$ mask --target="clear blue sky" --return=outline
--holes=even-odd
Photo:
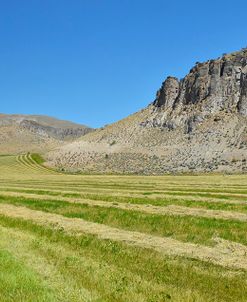
[[[157,90],[166,76],[172,75],[182,78],[196,61],[202,61],[219,56],[225,52],[230,52],[247,46],[247,24],[246,19],[247,1],[210,0],[204,1],[124,0],[0,0],[0,113],[20,113],[45,114],[86,124],[96,127],[118,120],[144,107],[153,100]]]

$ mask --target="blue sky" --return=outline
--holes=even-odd
[[[116,121],[144,107],[154,99],[156,91],[167,76],[171,74],[180,78],[186,74],[196,61],[202,61],[220,56],[222,53],[234,51],[247,46],[247,30],[246,21],[247,1],[210,0],[204,1],[118,0],[0,0],[0,112],[9,113],[45,114],[97,127]]]

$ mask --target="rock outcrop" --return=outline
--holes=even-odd
[[[56,150],[48,155],[48,160],[51,165],[77,171],[158,174],[174,172],[208,172],[212,171],[225,172],[243,172],[247,170],[247,49],[242,49],[241,51],[224,55],[220,58],[202,63],[197,63],[184,78],[180,80],[174,77],[168,77],[157,92],[155,100],[145,109],[105,128],[86,135],[79,141]]]
[[[247,116],[247,48],[241,51],[227,55],[215,60],[210,60],[204,63],[198,63],[193,67],[185,78],[179,81],[177,78],[171,77],[167,78],[158,92],[154,104],[154,111],[152,115],[145,125],[173,128],[183,126],[190,131],[193,125],[201,122],[208,116],[222,112],[237,113]]]

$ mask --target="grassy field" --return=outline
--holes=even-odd
[[[179,302],[226,301],[233,302],[247,301],[247,175],[163,176],[127,176],[67,175],[49,169],[43,166],[42,158],[37,155],[28,154],[19,156],[0,156],[0,301],[45,301],[72,301],[153,302],[174,301]]]

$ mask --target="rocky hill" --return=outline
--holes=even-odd
[[[0,114],[0,154],[13,154],[27,152],[46,152],[56,147],[64,145],[66,142],[70,142],[93,130],[86,126],[73,123],[66,121],[56,119],[51,117],[38,115],[10,115]]]
[[[220,58],[202,63],[197,62],[185,78],[180,80],[174,77],[168,77],[158,91],[154,102],[145,109],[109,126],[86,135],[79,140],[49,153],[47,157],[49,165],[76,171],[131,173],[160,174],[171,172],[209,172],[213,171],[238,172],[247,171],[247,49],[242,49],[241,51],[224,55]]]

